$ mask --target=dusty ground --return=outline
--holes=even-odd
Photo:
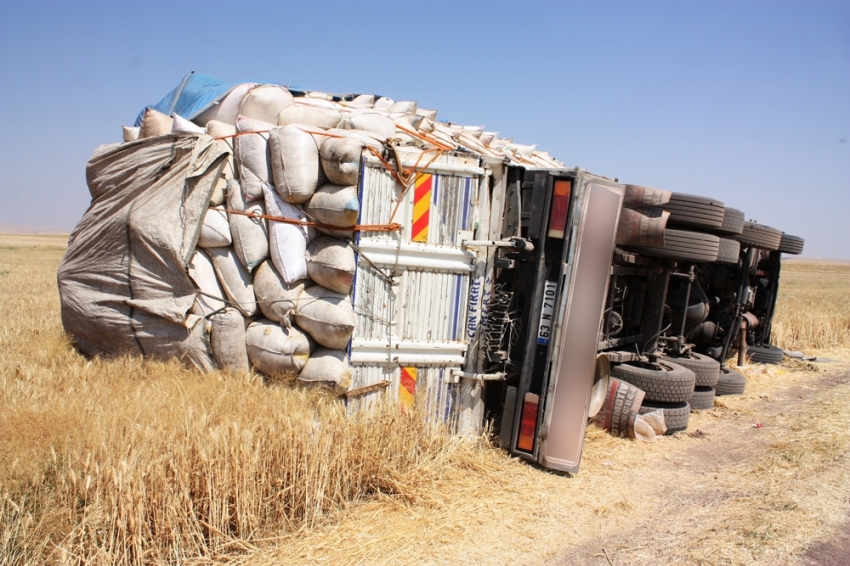
[[[404,504],[391,501],[373,501],[351,511],[340,523],[279,541],[273,548],[250,555],[246,563],[332,563],[361,564],[430,563],[589,565],[719,564],[845,564],[850,494],[848,397],[850,393],[850,357],[846,351],[838,353],[842,361],[820,364],[790,362],[781,367],[750,366],[748,388],[743,396],[718,398],[715,408],[693,414],[688,431],[649,444],[610,437],[596,430],[589,431],[580,473],[572,478],[546,473],[520,463],[496,471],[477,470],[444,480],[441,498]],[[489,484],[492,497],[482,497],[481,482]],[[387,530],[399,533],[393,544],[386,544]]]

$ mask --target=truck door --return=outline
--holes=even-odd
[[[577,170],[565,171],[526,171],[521,184],[521,233],[534,244],[534,252],[517,259],[518,265],[511,266],[515,292],[515,305],[521,314],[516,326],[520,333],[510,359],[514,374],[505,390],[501,432],[502,443],[514,454],[555,470],[574,472],[578,470],[596,362],[597,344],[607,290],[617,226],[623,199],[623,188],[618,183]]]

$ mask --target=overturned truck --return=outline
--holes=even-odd
[[[476,127],[439,122],[436,111],[374,95],[332,94],[257,83],[227,84],[193,72],[160,102],[142,111],[134,126],[124,127],[124,142],[98,147],[86,168],[92,203],[72,235],[58,274],[64,326],[84,354],[106,356],[132,354],[178,359],[203,369],[255,370],[267,375],[297,374],[299,383],[330,385],[339,391],[353,412],[387,399],[422,404],[426,414],[464,435],[490,430],[509,452],[553,470],[578,471],[586,423],[605,405],[611,419],[629,419],[611,376],[643,390],[641,412],[662,410],[671,432],[685,428],[690,409],[710,406],[715,394],[743,392],[743,377],[724,367],[734,349],[766,362],[782,357],[768,342],[778,286],[781,253],[801,253],[803,240],[753,222],[716,200],[628,184],[563,165],[546,153]],[[628,421],[609,428],[626,434]]]

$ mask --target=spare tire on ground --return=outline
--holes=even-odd
[[[695,382],[695,374],[688,369],[664,359],[651,366],[649,364],[641,365],[620,364],[612,367],[611,376],[632,384],[645,392],[647,400],[665,402],[684,402],[689,400],[694,390]]]
[[[781,348],[768,344],[762,345],[749,345],[747,348],[747,354],[750,356],[753,363],[770,364],[776,364],[781,362],[784,357],[784,352]]]
[[[738,372],[725,367],[720,369],[720,375],[717,383],[715,386],[715,392],[717,396],[728,395],[737,395],[743,393],[746,385],[746,378]]]
[[[687,402],[668,403],[651,401],[645,401],[639,410],[639,414],[645,414],[660,409],[664,410],[663,411],[667,428],[666,435],[671,435],[676,432],[682,431],[687,429],[691,410],[691,405]]]
[[[718,200],[700,196],[673,192],[668,203],[657,206],[671,213],[668,222],[669,226],[676,226],[693,227],[705,229],[716,229],[722,226],[724,218],[724,204]]]
[[[690,401],[691,407],[693,410],[709,409],[713,407],[716,393],[714,387],[702,386],[697,386]]]

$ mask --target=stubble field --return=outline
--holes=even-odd
[[[0,236],[0,542],[0,564],[81,563],[378,564],[808,564],[840,551],[850,500],[850,263],[787,261],[783,271],[774,335],[779,345],[833,359],[823,364],[789,360],[779,366],[748,366],[746,394],[718,399],[713,409],[692,414],[689,430],[651,444],[613,438],[593,428],[588,431],[580,474],[570,478],[534,469],[481,442],[453,438],[414,415],[390,407],[370,417],[347,417],[339,402],[316,392],[306,393],[286,383],[265,384],[251,375],[216,372],[205,374],[175,364],[134,359],[90,360],[78,354],[62,331],[55,274],[64,249],[63,237]]]

